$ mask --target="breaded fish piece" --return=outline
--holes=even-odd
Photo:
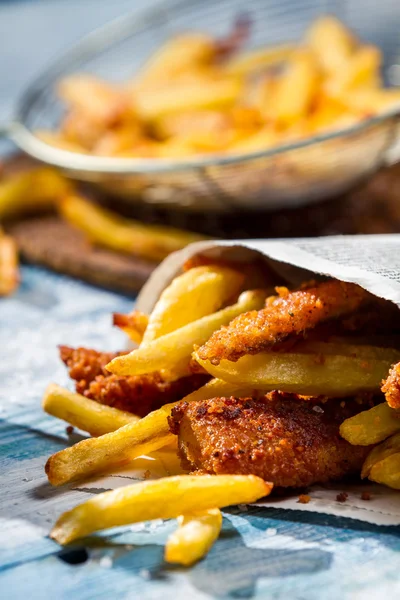
[[[386,400],[388,404],[391,408],[398,409],[400,408],[400,363],[396,363],[398,364],[393,365],[389,372],[387,379],[382,382],[382,386],[381,390],[385,395]]]
[[[217,398],[189,403],[183,402],[173,409],[170,424],[171,430],[178,435],[179,452],[186,468],[213,474],[254,474],[274,483],[275,487],[293,488],[340,479],[347,475],[359,472],[371,447],[353,446],[339,436],[339,427],[343,420],[366,408],[353,399],[342,401],[335,399],[317,403],[305,402],[294,395],[273,392],[259,398]]]
[[[128,352],[100,352],[95,350],[82,347],[74,348],[60,344],[59,349],[60,357],[68,369],[70,377],[76,382],[76,391],[82,395],[88,389],[90,382],[94,381],[97,376],[108,376],[110,373],[104,368],[110,360]]]
[[[121,376],[113,375],[105,369],[106,363],[118,354],[114,353],[98,352],[92,349],[80,348],[75,349],[65,346],[60,346],[61,359],[68,366],[70,377],[76,381],[76,391],[81,394],[100,403],[133,413],[139,416],[143,416],[167,403],[178,401],[203,385],[210,379],[209,375],[195,374],[180,378],[172,382],[165,382],[160,373],[151,373],[147,375],[133,376]]]
[[[215,332],[211,337],[198,351],[199,357],[204,360],[208,360],[213,364],[218,365],[221,360],[225,359],[235,362],[242,356],[246,354],[255,354],[269,349],[273,346],[293,336],[297,336],[313,328],[320,323],[332,318],[351,313],[372,296],[358,285],[333,280],[321,283],[313,287],[291,293],[287,288],[277,288],[278,296],[273,296],[267,299],[265,308],[259,311],[252,311],[239,315],[228,325]]]

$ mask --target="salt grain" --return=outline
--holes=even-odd
[[[314,411],[318,413],[324,413],[324,411],[320,406],[316,405],[313,408]]]

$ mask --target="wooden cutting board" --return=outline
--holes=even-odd
[[[22,258],[30,262],[48,267],[58,272],[79,278],[90,283],[126,293],[133,294],[141,288],[154,269],[156,264],[138,258],[116,253],[93,246],[85,239],[83,235],[56,216],[47,216],[19,222],[7,228],[16,240],[20,250]]]

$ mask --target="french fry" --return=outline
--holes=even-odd
[[[254,390],[249,387],[241,387],[231,383],[223,381],[219,379],[213,378],[202,387],[183,398],[182,401],[189,402],[204,400],[216,397],[231,397],[229,396],[244,397],[251,396]]]
[[[139,421],[139,417],[132,414],[109,406],[103,405],[93,400],[87,398],[77,393],[72,392],[55,384],[50,384],[45,391],[42,402],[42,406],[45,412],[67,422],[73,426],[89,433],[93,436],[100,436],[118,429],[130,423]]]
[[[141,143],[144,138],[144,134],[141,127],[138,122],[133,123],[126,123],[119,127],[116,127],[104,133],[93,147],[93,154],[100,156],[119,156],[125,152],[133,150],[137,145]]]
[[[216,266],[202,266],[191,269],[179,276],[175,277],[171,283],[162,293],[149,318],[148,325],[144,333],[142,344],[144,345],[160,337],[216,311],[229,299],[235,299],[244,281],[244,275],[236,270],[215,265]]]
[[[324,395],[335,397],[350,395],[360,391],[375,391],[379,390],[381,382],[390,368],[391,361],[366,358],[355,358],[348,356],[271,352],[244,356],[236,362],[222,360],[219,365],[213,365],[209,361],[200,359],[195,352],[193,356],[205,370],[215,377],[234,384],[269,391],[277,389],[283,392],[289,392],[313,396]]]
[[[77,195],[70,194],[65,196],[59,204],[60,214],[72,225],[85,233],[91,241],[114,250],[145,257],[154,260],[159,261],[172,252],[180,249],[190,243],[204,238],[198,235],[172,228],[159,226],[148,226],[136,221],[126,219],[90,202],[84,198]]]
[[[346,63],[351,56],[356,46],[356,41],[349,31],[339,20],[332,16],[324,16],[313,22],[306,35],[305,43],[311,48],[325,73],[330,74],[338,72]]]
[[[166,562],[181,564],[187,566],[196,562],[206,555],[218,537],[222,526],[222,515],[219,509],[211,509],[201,514],[181,516],[178,517],[178,528],[169,536],[166,544],[164,557]]]
[[[382,53],[376,46],[363,46],[355,52],[343,67],[332,77],[328,79],[324,86],[324,88],[328,94],[334,97],[340,97],[347,93],[349,89],[368,87],[369,88],[375,88],[379,87],[381,83],[380,76],[380,70],[382,59]]]
[[[375,444],[381,442],[393,434],[400,431],[400,411],[390,408],[386,402],[385,402],[345,420],[340,427],[340,435],[350,443],[354,445],[361,445],[363,446]]]
[[[131,110],[129,100],[123,90],[113,86],[109,83],[87,74],[75,74],[62,79],[58,85],[58,94],[67,105],[76,111],[87,115],[88,119],[108,126],[115,124],[125,115]]]
[[[307,341],[296,344],[294,351],[307,354],[332,355],[348,356],[354,358],[365,359],[384,360],[392,363],[400,361],[400,350],[384,347],[385,348],[363,344],[353,344],[349,342],[328,342]]]
[[[194,345],[201,345],[207,340],[215,330],[228,323],[237,315],[245,311],[261,309],[265,299],[265,293],[261,290],[242,292],[236,304],[227,307],[215,313],[206,316],[157,339],[130,353],[113,359],[106,367],[110,372],[120,375],[142,374],[165,369],[173,370],[175,366],[189,360],[192,353]]]
[[[396,490],[400,490],[400,451],[389,456],[372,467],[368,478],[372,481],[385,485]]]
[[[171,443],[175,440],[175,436],[170,432],[167,419],[175,403],[163,405],[164,406],[136,422],[129,423],[115,431],[96,438],[90,438],[58,452],[50,457],[46,464],[45,470],[50,483],[55,486],[62,485],[76,479],[81,479],[97,473],[101,473],[112,467],[121,466],[128,463],[134,458],[147,454]]]
[[[0,228],[0,297],[10,295],[17,289],[20,279],[17,247],[15,241],[9,235],[4,235]]]
[[[272,489],[272,485],[253,475],[183,475],[151,481],[146,481],[103,493],[96,496],[62,515],[55,525],[50,536],[60,544],[65,544],[99,530],[149,520],[175,518],[182,514],[189,514],[195,511],[201,512],[212,508],[251,502],[268,495]]]
[[[268,104],[265,108],[264,113],[267,118],[282,125],[289,126],[306,116],[317,93],[319,85],[319,73],[315,58],[311,52],[305,49],[298,49],[288,58],[283,73],[276,81]]]
[[[358,111],[368,116],[391,110],[398,109],[400,112],[400,91],[397,89],[356,89],[352,90],[349,90],[344,99],[347,105],[350,110]]]
[[[168,114],[200,109],[213,110],[224,109],[233,105],[242,92],[243,84],[239,77],[229,76],[200,74],[197,78],[184,79],[181,81],[177,80],[173,86],[169,84],[154,90],[138,90],[135,96],[135,104],[139,117],[146,122],[157,121]]]
[[[391,456],[400,454],[400,433],[398,433],[388,438],[388,439],[371,450],[363,464],[361,476],[363,478],[367,477],[371,479],[371,475],[374,476],[374,474],[379,473],[379,469],[373,473],[374,468]],[[398,471],[398,477],[400,481],[400,471]]]
[[[289,44],[282,44],[282,45],[263,47],[235,56],[224,65],[224,70],[229,73],[240,76],[245,76],[257,71],[269,68],[285,61],[290,56],[294,49],[294,46]]]
[[[273,127],[267,125],[255,133],[236,142],[231,144],[229,147],[228,152],[234,154],[245,153],[243,154],[254,152],[259,150],[271,148],[279,142],[279,137]]]
[[[106,123],[101,123],[92,119],[88,114],[72,108],[66,115],[62,123],[60,131],[60,136],[69,144],[76,145],[82,148],[85,153],[92,151],[101,140],[104,135],[106,135],[109,130]]]
[[[140,344],[143,338],[143,336],[148,325],[148,315],[136,310],[129,314],[113,313],[113,325],[124,331],[133,342]]]
[[[210,64],[215,54],[215,43],[213,39],[205,34],[197,33],[190,33],[177,36],[166,42],[146,63],[137,77],[132,84],[134,88],[138,86],[153,84],[157,84],[161,81],[170,79],[204,65]]]
[[[192,110],[188,111],[168,114],[153,123],[152,126],[153,130],[160,139],[165,139],[173,137],[184,137],[189,132],[193,133],[206,132],[215,135],[220,135],[230,129],[232,125],[229,115],[226,111],[207,110]]]
[[[58,201],[70,188],[71,184],[56,171],[46,167],[42,167],[28,171],[22,172],[0,182],[0,220],[32,213],[34,213],[53,208]]]

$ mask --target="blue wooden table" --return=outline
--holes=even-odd
[[[67,375],[57,356],[56,345],[60,343],[116,349],[124,343],[123,335],[111,328],[110,312],[130,310],[133,300],[31,267],[24,267],[22,287],[12,299],[0,300],[0,599],[48,599],[133,598],[144,599],[267,598],[302,600],[356,600],[400,597],[400,529],[395,527],[379,527],[358,521],[318,514],[251,507],[244,511],[235,508],[224,512],[223,533],[206,559],[190,570],[168,566],[163,562],[163,543],[175,524],[170,522],[134,525],[93,537],[85,546],[79,545],[72,550],[62,550],[46,536],[59,513],[88,498],[86,491],[52,489],[47,483],[43,468],[48,455],[70,443],[63,423],[44,415],[40,407],[41,395],[49,380],[69,386]]]

